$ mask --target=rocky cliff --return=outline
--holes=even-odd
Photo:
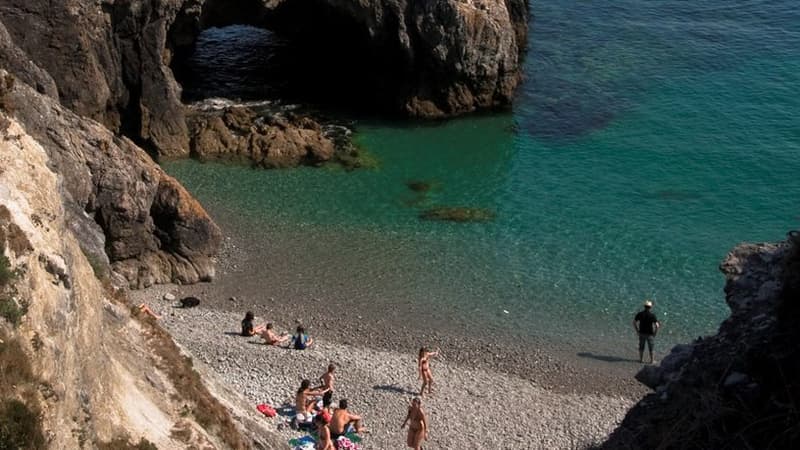
[[[731,251],[719,267],[726,276],[726,301],[731,310],[730,317],[722,323],[717,335],[699,339],[689,344],[676,346],[658,366],[646,366],[636,377],[655,391],[631,409],[621,425],[601,448],[613,449],[622,448],[705,449],[716,448],[793,448],[800,438],[800,329],[797,325],[800,318],[800,234],[791,232],[787,241],[775,244],[743,244]]]
[[[346,72],[344,78],[364,79],[362,96],[376,97],[386,108],[416,116],[441,117],[509,104],[514,89],[520,78],[520,63],[526,40],[528,0],[451,0],[434,2],[419,0],[251,0],[68,0],[57,2],[34,0],[0,0],[0,62],[13,74],[40,92],[57,99],[68,109],[98,121],[114,132],[125,134],[149,150],[164,155],[187,155],[190,140],[181,103],[181,90],[170,67],[175,52],[191,47],[199,32],[206,27],[242,23],[271,28],[296,39],[318,43],[324,49],[338,48],[341,54],[349,54],[356,67],[344,63],[335,70]]]
[[[13,115],[46,152],[48,166],[61,176],[68,224],[80,238],[81,245],[91,257],[101,262],[110,261],[116,275],[123,276],[124,283],[136,288],[164,282],[191,283],[210,279],[214,275],[213,259],[221,239],[221,233],[197,201],[192,198],[179,183],[160,169],[144,151],[126,138],[116,136],[97,122],[79,116],[22,82],[13,82],[14,77],[5,77],[10,81],[4,84],[2,95]]]
[[[203,270],[181,255],[207,248],[208,233],[216,235],[215,227],[176,182],[157,169],[143,152],[125,140],[117,138],[93,121],[79,118],[18,80],[11,88],[12,78],[0,69],[0,273],[0,448],[167,448],[281,448],[275,438],[258,423],[236,413],[250,410],[243,400],[208,378],[203,383],[189,361],[160,327],[129,304],[124,290],[113,287],[111,266],[103,256],[103,224],[114,222],[121,227],[108,235],[110,255],[122,257],[114,263],[114,269],[142,282],[184,271],[187,278],[202,276]],[[148,247],[154,238],[175,253]],[[89,212],[103,217],[99,227],[89,216]],[[34,114],[38,125],[27,126]]]

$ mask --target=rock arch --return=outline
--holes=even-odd
[[[387,109],[417,117],[443,117],[509,105],[519,77],[527,27],[528,0],[264,0],[124,0],[100,3],[93,0],[64,0],[56,3],[43,0],[0,0],[0,38],[11,42],[0,50],[19,47],[38,71],[23,64],[21,58],[11,58],[8,69],[32,85],[45,89],[55,83],[59,101],[78,113],[99,120],[113,130],[132,138],[156,155],[185,155],[188,148],[188,135],[179,88],[170,66],[175,53],[190,45],[203,27],[233,22],[254,24],[286,33],[301,42],[325,44],[352,58],[338,65],[343,74],[356,76],[355,80],[370,79],[372,84],[353,82],[353,86],[375,91],[365,94]]]

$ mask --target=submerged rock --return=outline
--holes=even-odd
[[[426,220],[451,221],[456,222],[486,222],[495,219],[495,214],[490,210],[483,208],[457,207],[434,207],[426,210],[420,213],[419,218]]]
[[[435,183],[428,181],[412,180],[414,181],[409,181],[405,184],[410,190],[419,193],[428,193],[433,187]]]

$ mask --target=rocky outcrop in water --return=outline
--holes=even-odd
[[[228,0],[138,0],[107,2],[80,0],[49,2],[38,0],[0,0],[0,60],[12,74],[79,114],[97,120],[115,132],[121,132],[148,149],[161,155],[180,156],[189,153],[189,135],[180,98],[181,90],[170,68],[174,52],[191,45],[203,27],[241,23],[270,27],[297,39],[301,38],[336,48],[342,53],[355,52],[357,67],[343,65],[335,69],[356,76],[366,72],[363,97],[372,96],[388,109],[422,117],[441,117],[509,104],[518,80],[527,27],[527,0],[451,0],[434,2],[419,0],[368,0],[357,2],[338,0],[254,0],[245,4]]]
[[[260,116],[248,107],[227,107],[217,111],[196,111],[189,114],[190,145],[192,156],[204,159],[244,160],[261,167],[270,168],[290,167],[302,164],[319,164],[330,160],[334,156],[335,146],[333,141],[325,136],[321,125],[312,119],[304,116],[278,114],[265,116]]]
[[[6,84],[2,93],[7,109],[48,154],[48,166],[60,175],[65,206],[69,226],[80,239],[83,250],[99,263],[110,261],[115,272],[124,278],[124,283],[135,288],[166,282],[190,283],[211,279],[214,273],[213,259],[221,240],[221,232],[197,201],[175,180],[160,169],[145,152],[126,138],[116,136],[94,120],[82,118],[21,82]]]
[[[800,412],[797,408],[800,400],[800,329],[797,325],[800,318],[800,235],[792,233],[786,242],[775,244],[742,244],[729,253],[720,268],[726,277],[725,294],[732,315],[722,323],[717,335],[699,339],[688,345],[679,345],[657,366],[646,366],[637,375],[638,380],[655,390],[631,409],[621,425],[601,447],[609,449],[626,448],[791,448],[800,436]]]

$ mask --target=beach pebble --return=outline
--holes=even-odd
[[[163,297],[163,300],[171,302],[176,300],[176,296],[174,294],[170,293],[166,293]]]
[[[188,337],[183,325],[174,320],[164,321],[165,326],[196,360],[204,362],[253,404],[264,402],[276,408],[292,402],[294,393],[303,379],[312,380],[312,385],[332,361],[337,365],[334,402],[347,397],[352,411],[365,417],[365,424],[372,432],[364,437],[363,449],[394,449],[404,447],[405,433],[398,430],[410,399],[418,393],[415,355],[388,351],[380,351],[329,342],[317,338],[314,346],[304,351],[253,344],[256,340],[230,336],[221,347],[220,340],[242,319],[237,314],[193,308],[181,311],[199,332]],[[578,448],[602,440],[622,418],[633,401],[619,397],[558,393],[541,388],[521,378],[434,358],[431,363],[433,374],[446,382],[434,385],[434,395],[424,397],[423,404],[428,416],[431,433],[426,449],[479,448],[536,449],[555,448]],[[513,420],[505,420],[509,404],[523,405],[532,413],[519,415]],[[302,434],[276,422],[274,430],[288,440]],[[457,348],[445,348],[448,354],[456,353]],[[501,354],[493,352],[492,357],[501,358]],[[493,430],[490,434],[475,430]],[[487,349],[500,348],[487,344]],[[441,338],[429,336],[438,342]]]

